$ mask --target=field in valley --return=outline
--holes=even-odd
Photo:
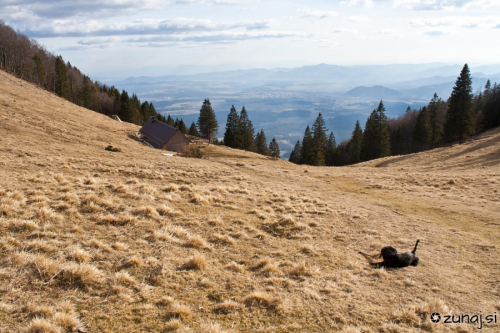
[[[485,133],[472,142],[423,153],[376,160],[350,167],[335,168],[300,166],[250,153],[217,146],[202,146],[206,158],[169,157],[134,140],[139,127],[80,108],[24,81],[0,71],[0,332],[407,332],[476,332],[478,324],[433,324],[429,314],[476,314],[500,316],[500,130]],[[410,251],[418,238],[421,242],[417,253],[421,265],[397,270],[374,269],[360,252],[377,253],[384,245],[392,245],[400,251]],[[480,331],[498,332],[500,323],[485,325]],[[111,143],[122,152],[104,150]]]

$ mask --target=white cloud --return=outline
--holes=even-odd
[[[366,22],[371,20],[370,18],[364,15],[358,15],[356,16],[352,16],[347,18],[348,21],[351,22]]]
[[[344,0],[340,2],[341,5],[354,6],[363,6],[369,8],[373,7],[374,3],[374,0]]]
[[[410,25],[414,27],[444,27],[467,28],[480,28],[489,29],[500,23],[500,17],[492,16],[474,17],[476,16],[446,16],[446,17],[423,19],[414,19],[410,21]]]
[[[497,6],[499,5],[498,1],[494,0],[393,0],[394,6],[401,6],[408,9],[419,10],[441,10],[460,9],[464,9],[473,7],[484,8],[492,6]]]
[[[302,16],[300,17],[305,18],[313,18],[322,19],[339,16],[339,13],[338,13],[334,11],[328,11],[312,10],[308,8],[304,8],[298,11],[300,12]]]

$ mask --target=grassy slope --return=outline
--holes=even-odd
[[[474,325],[431,324],[429,312],[491,314],[500,310],[498,273],[500,143],[498,131],[472,143],[409,156],[388,158],[345,168],[312,168],[222,147],[204,147],[209,158],[195,159],[162,156],[162,152],[145,146],[131,138],[139,128],[75,106],[0,71],[0,332],[53,332],[77,330],[91,332],[141,331],[320,332],[330,331],[367,332],[474,331]],[[419,250],[420,266],[397,270],[372,269],[358,250],[374,253],[389,243],[401,251],[411,250],[417,237],[422,240]],[[121,154],[103,150],[110,143],[122,149]],[[484,330],[498,331],[498,323]]]

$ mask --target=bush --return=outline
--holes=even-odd
[[[197,145],[190,145],[186,147],[186,148],[179,152],[179,156],[191,158],[203,158],[205,154],[201,146]]]

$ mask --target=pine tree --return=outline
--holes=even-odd
[[[298,139],[290,155],[289,160],[291,162],[296,164],[300,164],[302,159],[301,156],[302,147],[300,142]]]
[[[355,127],[348,145],[348,153],[349,151],[348,163],[351,164],[359,163],[361,160],[361,150],[363,138],[363,132],[360,126],[359,121],[356,121]]]
[[[169,114],[166,121],[167,124],[173,127],[175,127],[175,123],[173,119],[170,114]]]
[[[196,126],[195,122],[192,122],[192,123],[189,130],[189,135],[195,136],[198,137],[200,136]]]
[[[200,133],[202,137],[208,139],[210,144],[215,137],[218,131],[218,127],[219,127],[218,123],[216,119],[215,113],[211,106],[209,99],[205,99],[201,108],[199,117],[198,122],[199,133]]]
[[[55,93],[59,96],[66,99],[70,99],[70,89],[68,81],[67,72],[67,68],[62,57],[58,56],[55,60],[55,71],[56,75],[55,82]]]
[[[441,141],[443,133],[443,128],[444,112],[446,107],[446,103],[441,100],[435,92],[433,97],[427,107],[429,112],[431,127],[432,136],[431,141],[431,146],[434,147]]]
[[[254,130],[253,125],[249,118],[245,107],[243,107],[240,113],[239,124],[238,130],[236,138],[237,144],[237,148],[249,151],[256,151],[254,135]]]
[[[262,155],[268,156],[271,154],[267,145],[267,140],[264,132],[261,128],[261,131],[257,133],[255,140],[256,146],[256,152]]]
[[[181,118],[178,125],[178,129],[184,134],[187,134],[188,132],[187,126],[185,124],[182,118]]]
[[[122,121],[131,122],[131,123],[135,123],[135,119],[136,120],[134,107],[133,100],[130,99],[128,93],[124,90],[123,90],[120,98],[121,104],[121,106],[119,116]]]
[[[301,159],[300,164],[306,164],[310,165],[312,164],[313,156],[312,158],[313,150],[313,139],[311,131],[309,127],[307,125],[302,142]]]
[[[446,138],[449,140],[453,140],[458,139],[460,144],[464,143],[467,137],[475,133],[475,118],[473,102],[472,82],[468,65],[465,63],[460,75],[457,79],[449,100],[449,107],[446,116],[445,128],[444,129]]]
[[[413,133],[413,148],[414,152],[420,152],[431,148],[432,138],[432,133],[431,118],[428,109],[424,106],[420,111],[417,117],[415,127]]]
[[[366,123],[361,149],[361,160],[365,161],[382,157],[389,156],[390,154],[390,133],[385,114],[385,108],[382,101],[380,101],[378,108],[372,112]]]
[[[224,134],[224,142],[226,146],[233,148],[238,148],[238,145],[236,140],[239,127],[239,116],[234,106],[234,104],[231,108],[230,112],[228,115],[226,125],[226,130]]]
[[[270,143],[269,148],[270,156],[275,158],[279,158],[280,156],[280,149],[278,144],[275,138],[274,137]]]
[[[312,156],[311,164],[318,166],[325,165],[325,161],[327,141],[326,133],[327,129],[326,129],[324,120],[320,112],[313,125],[312,129],[313,137],[312,149],[311,158]]]
[[[45,68],[40,57],[36,53],[33,57],[34,65],[34,77],[35,83],[39,85],[40,87],[45,81],[46,77],[46,73]]]
[[[336,152],[336,141],[333,132],[330,132],[327,143],[326,148],[326,153],[325,162],[327,166],[333,166],[334,164],[334,160]]]

